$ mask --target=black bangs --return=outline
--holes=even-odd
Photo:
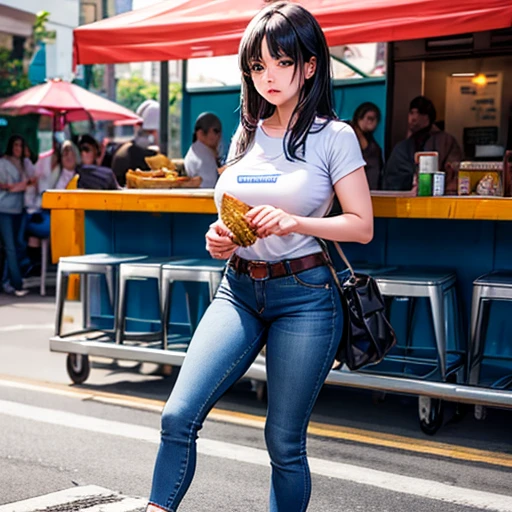
[[[241,97],[241,131],[236,143],[236,150],[233,162],[239,160],[249,149],[254,139],[259,122],[270,117],[275,113],[276,107],[258,94],[252,79],[251,68],[254,61],[261,61],[263,39],[267,42],[269,53],[274,60],[286,56],[294,62],[294,75],[299,72],[303,84],[297,104],[291,116],[286,135],[283,139],[283,149],[288,160],[304,160],[307,137],[314,124],[318,116],[326,121],[338,118],[333,109],[329,51],[325,37],[317,21],[311,13],[297,3],[276,2],[261,11],[249,24],[242,38],[239,49],[239,67],[242,72]],[[314,55],[316,59],[316,70],[311,78],[304,79],[304,66]],[[327,123],[322,123],[323,128]]]
[[[240,50],[240,68],[245,74],[250,74],[251,62],[261,60],[262,56],[262,47],[263,41],[265,37],[270,55],[274,59],[278,59],[286,56],[293,60],[295,66],[303,64],[303,50],[297,36],[297,34],[287,18],[281,12],[274,12],[271,17],[264,17],[260,19],[248,38],[242,42]]]

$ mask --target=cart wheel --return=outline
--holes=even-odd
[[[86,381],[89,376],[90,372],[90,364],[88,356],[79,354],[70,353],[67,357],[66,362],[66,366],[67,372],[73,383],[77,384],[81,384]]]
[[[421,430],[428,435],[434,435],[443,424],[443,410],[444,408],[442,400],[423,396],[419,396],[418,403],[419,408],[418,410]]]
[[[262,403],[266,401],[267,397],[267,386],[266,382],[257,382],[255,386],[256,396],[257,400]]]
[[[451,421],[456,423],[462,421],[466,416],[468,412],[470,407],[468,404],[464,403],[457,403],[455,406],[455,410],[452,418]]]
[[[476,420],[483,420],[486,418],[487,414],[487,409],[485,406],[481,405],[475,405],[474,410],[474,416]]]

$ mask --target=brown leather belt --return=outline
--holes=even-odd
[[[260,281],[287,276],[327,264],[327,259],[324,253],[320,252],[305,256],[300,258],[285,260],[274,263],[270,263],[263,261],[251,261],[243,259],[234,254],[229,261],[229,266],[233,268],[237,273],[249,275],[252,279]]]

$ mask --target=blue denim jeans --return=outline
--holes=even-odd
[[[0,238],[2,243],[5,256],[5,266],[2,280],[4,285],[6,280],[17,290],[22,290],[22,280],[18,257],[18,252],[20,248],[19,240],[23,214],[18,214],[0,213]]]
[[[311,484],[306,452],[306,431],[313,406],[334,359],[343,324],[341,305],[328,267],[320,266],[294,275],[259,282],[228,267],[215,298],[205,313],[195,332],[179,375],[162,415],[161,442],[155,466],[150,502],[166,511],[176,511],[190,484],[195,470],[197,433],[201,428],[208,413],[225,391],[244,374],[266,343],[268,409],[265,430],[265,438],[271,461],[270,512],[304,512],[308,506]]]

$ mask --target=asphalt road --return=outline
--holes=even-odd
[[[152,470],[158,444],[159,412],[172,387],[176,372],[166,378],[150,374],[157,368],[153,365],[94,360],[90,379],[82,386],[70,386],[65,367],[65,355],[48,352],[48,338],[52,333],[53,299],[27,298],[15,300],[0,295],[0,493],[0,512],[17,512],[15,502],[78,486],[97,485],[125,495],[147,498],[150,489]],[[409,512],[494,510],[512,512],[512,445],[510,439],[511,412],[490,409],[486,421],[476,421],[470,413],[458,423],[450,421],[449,407],[445,424],[435,437],[427,438],[418,428],[416,398],[387,395],[384,401],[377,401],[372,393],[342,388],[325,387],[313,414],[313,429],[308,441],[313,481],[310,511],[372,511]],[[242,382],[231,390],[220,402],[200,435],[197,475],[179,511],[267,511],[269,468],[263,437],[265,406],[256,399],[249,382]],[[79,312],[73,303],[66,314],[74,318]]]

